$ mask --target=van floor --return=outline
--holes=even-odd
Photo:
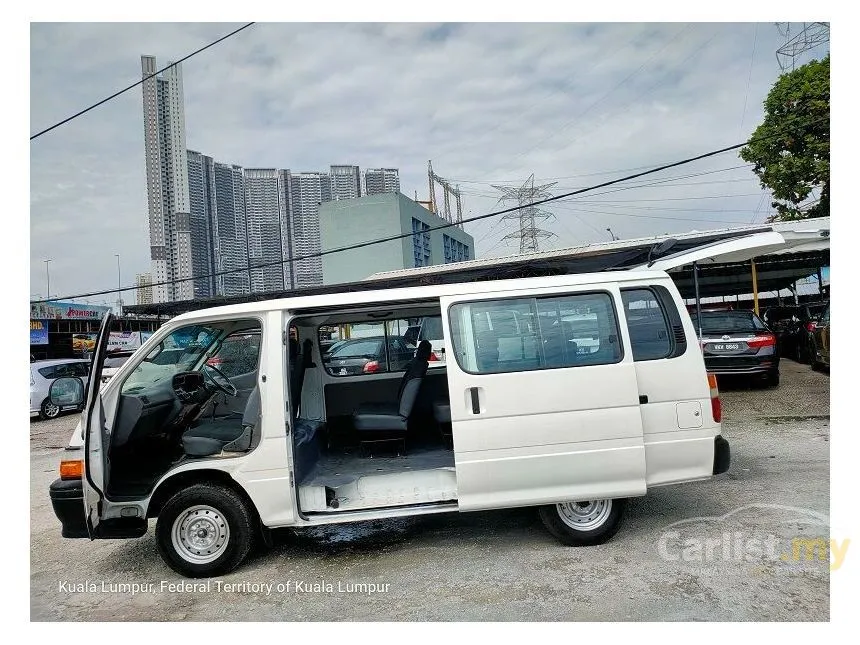
[[[334,513],[355,510],[390,508],[399,506],[454,501],[457,497],[457,489],[454,454],[452,450],[438,447],[411,448],[407,454],[400,456],[366,456],[356,449],[323,455],[309,474],[299,485],[299,501],[302,512],[319,513]]]
[[[383,454],[369,456],[357,447],[342,451],[323,454],[313,469],[300,483],[304,486],[321,486],[338,487],[354,481],[363,476],[388,474],[397,472],[431,470],[455,467],[454,451],[439,446],[431,447],[412,448],[405,454],[400,456]]]

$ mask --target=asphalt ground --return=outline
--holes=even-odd
[[[546,532],[532,509],[427,516],[279,533],[274,547],[254,554],[237,571],[209,582],[208,588],[182,588],[186,581],[164,565],[156,550],[153,528],[141,539],[95,541],[62,539],[47,492],[78,416],[69,414],[53,421],[31,421],[31,619],[39,621],[268,621],[447,621],[464,620],[535,621],[610,620],[687,621],[828,621],[830,564],[815,539],[829,536],[829,375],[783,360],[781,386],[771,389],[752,387],[743,381],[721,381],[724,434],[732,446],[731,472],[708,481],[652,489],[646,497],[630,500],[622,528],[610,542],[596,547],[572,548],[561,546]]]

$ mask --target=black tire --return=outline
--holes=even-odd
[[[39,417],[42,420],[54,419],[58,417],[61,411],[59,406],[52,405],[50,399],[48,397],[41,403]]]
[[[818,362],[817,357],[817,344],[813,341],[810,347],[810,359],[809,363],[813,371],[820,371],[821,367],[821,363]]]
[[[768,387],[778,387],[780,380],[780,374],[778,368],[777,370],[773,370],[767,373],[765,382]]]
[[[562,517],[562,511],[559,507],[568,506],[565,504],[558,504],[539,507],[539,514],[544,525],[551,534],[562,543],[568,546],[588,546],[601,544],[607,541],[618,531],[627,499],[599,500],[610,503],[610,508],[608,514],[598,525],[585,529],[574,528],[573,523],[566,523]]]
[[[192,578],[218,576],[232,571],[244,561],[253,546],[255,535],[254,515],[242,497],[230,487],[212,483],[200,483],[178,491],[166,502],[159,514],[156,529],[157,546],[160,554],[170,568],[184,576]],[[175,521],[195,506],[204,506],[215,510],[214,516],[222,528],[225,524],[229,534],[221,554],[213,561],[200,563],[192,561],[174,546],[173,534]],[[198,510],[202,519],[210,521],[208,514]],[[187,521],[193,521],[190,514]]]

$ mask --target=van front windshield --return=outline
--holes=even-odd
[[[139,392],[145,388],[181,372],[193,370],[200,361],[201,357],[213,346],[222,332],[217,328],[200,325],[190,325],[176,330],[166,337],[157,347],[152,350],[129,376],[122,389],[125,394]]]

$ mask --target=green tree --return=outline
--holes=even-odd
[[[830,60],[829,55],[822,60],[815,60],[779,77],[764,102],[765,112],[764,122],[755,130],[748,145],[740,150],[740,157],[745,161],[754,164],[753,170],[759,178],[762,186],[771,190],[775,200],[771,204],[777,212],[772,219],[790,220],[825,216],[829,215],[830,171],[829,164]]]

